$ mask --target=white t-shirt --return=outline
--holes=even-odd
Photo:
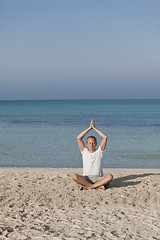
[[[103,150],[102,152],[100,145],[99,147],[94,153],[90,153],[88,149],[85,147],[81,153],[82,153],[83,163],[83,176],[96,175],[101,176],[99,177],[103,176],[102,162],[103,154]]]

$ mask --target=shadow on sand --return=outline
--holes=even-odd
[[[153,175],[160,175],[160,174],[152,173],[144,173],[146,174],[130,175],[126,176],[113,179],[112,182],[109,183],[108,188],[113,188],[111,187],[117,188],[122,187],[133,186],[141,183],[141,180],[135,181],[130,181],[135,179],[138,178],[142,178]]]

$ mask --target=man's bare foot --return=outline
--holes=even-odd
[[[100,189],[105,190],[105,186],[101,185],[103,186],[101,186],[95,189]]]
[[[90,190],[91,188],[86,186],[82,186],[81,185],[80,190]]]
[[[81,186],[80,189],[81,190],[85,190],[98,189],[105,190],[105,187],[103,186],[101,186],[97,188],[93,188],[85,186]]]

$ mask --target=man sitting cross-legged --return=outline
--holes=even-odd
[[[77,183],[81,185],[82,185],[81,190],[98,189],[105,189],[105,185],[107,185],[113,178],[114,177],[110,174],[103,176],[102,161],[103,153],[105,149],[107,141],[107,136],[101,131],[96,128],[93,122],[93,120],[91,120],[90,127],[80,133],[77,137],[78,144],[81,152],[82,153],[83,163],[83,176],[76,173],[72,174],[72,179]],[[102,140],[100,145],[97,150],[96,148],[97,144],[97,139],[93,136],[89,136],[87,139],[87,145],[88,149],[86,148],[84,143],[82,139],[91,129],[95,130],[102,138]]]

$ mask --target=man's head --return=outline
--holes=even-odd
[[[96,137],[92,136],[89,136],[87,139],[87,147],[88,147],[90,152],[94,152],[97,145],[97,141]]]

